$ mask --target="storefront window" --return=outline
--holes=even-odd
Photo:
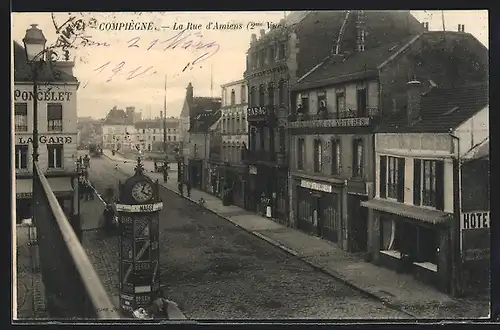
[[[387,184],[388,190],[388,197],[391,198],[397,199],[398,197],[398,176],[399,178],[398,169],[398,158],[394,157],[387,157],[388,167],[388,180]]]
[[[422,200],[422,204],[426,206],[436,207],[436,161],[430,160],[423,160],[423,169]]]
[[[381,250],[383,251],[396,250],[396,229],[395,222],[391,219],[382,217],[380,223],[381,221]]]
[[[323,158],[322,151],[322,144],[321,140],[317,139],[315,140],[314,141],[314,172],[322,172],[322,156]]]

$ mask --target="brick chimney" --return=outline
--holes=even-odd
[[[193,92],[193,87],[191,83],[190,81],[186,89],[186,99],[189,105],[190,104],[193,102],[194,95]]]
[[[250,46],[253,46],[257,41],[257,37],[255,33],[254,32],[251,36],[251,39]]]
[[[422,91],[422,83],[415,79],[408,82],[407,85],[408,86],[407,93],[407,113],[408,125],[412,125],[416,121],[417,121],[420,116],[420,107]]]

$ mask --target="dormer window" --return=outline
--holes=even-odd
[[[317,96],[318,100],[318,107],[317,112],[318,114],[322,114],[327,112],[326,93],[324,92],[318,92]]]
[[[303,109],[303,113],[308,113],[309,111],[309,95],[305,94],[306,95],[301,95],[301,104]]]

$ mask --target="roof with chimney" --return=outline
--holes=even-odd
[[[220,97],[193,97],[193,101],[188,103],[188,107],[183,108],[182,113],[181,111],[180,117],[195,117],[199,114],[204,112],[206,110],[216,110],[220,109],[222,100]]]
[[[440,133],[449,132],[450,129],[455,129],[467,120],[489,105],[489,90],[488,83],[475,83],[452,88],[441,88],[435,87],[421,97],[419,115],[415,122],[408,124],[407,106],[385,118],[381,118],[376,132],[381,133],[403,132],[408,133]]]
[[[280,33],[288,34],[293,31],[296,35],[299,43],[299,51],[297,55],[297,69],[296,76],[299,78],[305,75],[332,53],[338,43],[341,54],[354,52],[357,46],[358,32],[358,27],[365,31],[364,46],[366,50],[378,47],[381,45],[403,39],[411,35],[417,35],[425,30],[417,19],[407,10],[390,11],[386,10],[372,11],[344,10],[342,11],[316,11],[292,12],[286,19],[286,23],[280,22],[286,28],[273,29],[257,40],[249,49],[249,53],[259,50],[267,43],[279,38]]]
[[[33,82],[32,67],[28,64],[24,47],[15,41],[13,42],[14,54],[14,82]],[[58,62],[49,62],[38,71],[38,80],[45,82],[77,83],[78,83],[78,79],[74,76],[57,68]],[[62,64],[66,62],[61,62]]]
[[[221,116],[221,109],[215,111],[211,110],[208,110],[202,113],[198,114],[195,118],[191,120],[189,132],[192,133],[208,133],[209,129]]]
[[[163,129],[163,119],[159,118],[155,119],[147,120],[142,120],[134,123],[134,125],[136,129]],[[177,129],[179,126],[179,121],[165,120],[165,127],[168,129]]]
[[[427,31],[417,35],[406,36],[398,41],[390,42],[374,48],[365,50],[364,52],[354,52],[349,54],[337,55],[330,55],[323,61],[307,74],[303,76],[291,90],[297,91],[311,89],[358,79],[363,79],[375,76],[378,76],[379,70],[392,61],[397,60],[398,56],[404,53],[410,48],[417,50],[422,47],[416,43],[421,40],[427,45],[434,45],[446,38],[455,43],[453,52],[453,57],[448,59],[448,63],[455,63],[458,67],[462,61],[474,61],[486,66],[488,65],[488,52],[485,46],[480,43],[474,36],[468,33],[449,31]],[[441,83],[436,81],[438,85]]]
[[[127,113],[122,109],[118,109],[115,107],[109,111],[106,117],[103,122],[103,125],[134,125],[134,122],[133,113],[132,116],[127,116]]]

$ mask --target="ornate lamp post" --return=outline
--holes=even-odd
[[[37,83],[39,70],[42,68],[45,62],[46,48],[46,43],[47,41],[42,31],[38,29],[37,24],[32,24],[30,29],[27,30],[23,41],[26,55],[26,59],[32,70],[33,94],[33,138],[32,165],[33,177],[35,174],[35,170],[38,159],[38,144],[39,140],[38,131],[38,102],[37,97],[38,87]],[[33,199],[36,203],[37,200],[35,194],[35,181],[33,178]],[[34,215],[32,220],[36,221]]]

